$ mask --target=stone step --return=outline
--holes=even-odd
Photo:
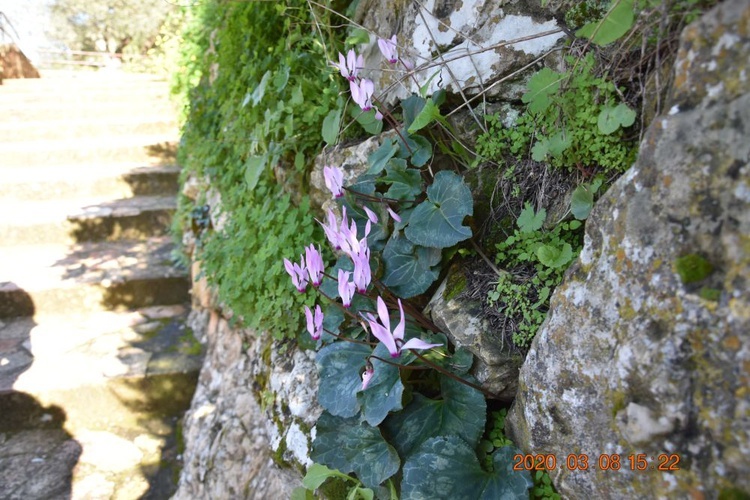
[[[175,121],[166,119],[164,113],[141,116],[116,117],[100,116],[96,118],[82,119],[30,120],[0,121],[0,133],[3,143],[46,140],[74,140],[83,137],[95,138],[109,136],[156,135],[177,134],[177,125]]]
[[[173,244],[167,236],[143,241],[128,241],[80,244],[71,249],[65,245],[43,245],[8,247],[0,248],[0,318],[29,316],[44,317],[48,315],[108,311],[118,311],[155,305],[183,304],[189,299],[189,277],[187,271],[174,265],[172,256]]]
[[[0,102],[5,106],[20,104],[37,104],[42,103],[59,104],[59,97],[65,95],[66,101],[82,103],[97,101],[102,102],[114,98],[124,98],[136,100],[168,98],[170,93],[168,84],[156,83],[145,86],[128,84],[122,85],[111,85],[106,83],[94,82],[85,87],[79,84],[62,88],[57,81],[57,85],[46,88],[30,85],[22,85],[14,88],[4,85],[0,85]]]
[[[128,118],[143,115],[152,115],[156,113],[162,113],[166,116],[173,116],[175,111],[173,105],[166,99],[155,101],[140,101],[130,102],[118,96],[113,96],[109,102],[92,102],[85,104],[68,103],[63,101],[54,106],[34,105],[15,107],[4,107],[0,122],[10,122],[31,121],[52,120],[100,118],[103,116],[112,117]]]
[[[67,200],[0,202],[0,240],[6,246],[38,244],[57,244],[125,240],[142,240],[146,238],[168,234],[176,205],[175,196],[138,196],[111,201],[93,199],[87,204],[77,199]]]
[[[146,166],[130,163],[104,165],[62,165],[34,167],[27,166],[15,167],[0,167],[0,198],[6,202],[38,200],[105,197],[114,199],[125,198],[141,195],[162,195],[168,193],[177,193],[180,168],[176,166]]]
[[[84,317],[68,315],[41,319],[21,318],[5,320],[0,329],[0,491],[14,498],[142,498],[168,498],[175,489],[175,472],[179,470],[178,420],[189,406],[202,360],[202,348],[185,325],[186,306],[149,307],[125,313],[104,312]]]
[[[0,157],[5,165],[54,165],[76,163],[97,163],[114,162],[126,160],[132,162],[151,162],[160,159],[165,162],[173,162],[176,148],[175,134],[157,134],[155,135],[136,135],[113,137],[103,140],[99,138],[82,138],[71,140],[52,140],[24,141],[9,143],[0,143]]]
[[[80,73],[76,74],[54,71],[44,71],[41,78],[35,79],[4,79],[0,87],[0,91],[4,94],[26,94],[31,92],[50,93],[62,93],[73,96],[101,90],[127,92],[136,89],[147,90],[153,88],[163,89],[168,94],[170,84],[162,78],[146,74],[121,74],[117,75],[89,74]]]

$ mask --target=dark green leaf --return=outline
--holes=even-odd
[[[379,174],[383,170],[390,159],[398,152],[399,148],[398,143],[394,144],[390,138],[386,138],[379,148],[369,155],[368,160],[370,167],[367,172],[368,174],[375,175]]]
[[[576,32],[576,36],[583,38],[587,38],[597,45],[604,46],[617,40],[627,33],[633,25],[634,19],[634,0],[614,0],[613,6],[601,21],[593,22],[586,24]]]
[[[475,447],[484,431],[486,415],[486,402],[481,392],[442,374],[440,378],[442,400],[431,400],[416,392],[413,399],[402,411],[389,416],[385,424],[394,444],[402,457],[407,457],[422,443],[432,437],[456,435]],[[474,381],[471,377],[465,377],[469,380]]]
[[[412,95],[400,103],[403,111],[403,125],[404,129],[408,129],[416,117],[425,105],[426,101],[425,99],[416,95]]]
[[[401,298],[410,298],[425,292],[438,277],[439,271],[431,269],[440,261],[440,250],[433,248],[415,247],[408,239],[394,234],[386,245],[382,255],[385,268],[385,273],[381,281]]]
[[[494,470],[490,473],[483,470],[472,447],[456,436],[440,437],[428,440],[406,462],[403,467],[402,500],[443,498],[465,500],[528,499],[528,489],[534,485],[528,471],[513,471],[513,456],[519,452],[513,447],[501,447],[492,454]]]
[[[393,447],[388,444],[382,436],[379,429],[360,422],[355,418],[344,419],[324,412],[319,419],[316,426],[317,434],[311,454],[311,459],[317,463],[321,463],[345,473],[355,472],[364,485],[370,488],[375,488],[398,471],[400,464],[398,455]]]
[[[407,238],[416,244],[429,247],[444,248],[452,246],[471,237],[472,233],[470,228],[462,224],[465,216],[473,214],[473,202],[470,190],[456,173],[445,171],[441,171],[436,174],[432,185],[427,188],[427,199],[415,208],[411,215],[409,224],[405,231]]]
[[[367,389],[359,393],[358,398],[361,405],[363,418],[372,426],[378,426],[386,417],[391,410],[402,410],[402,398],[404,387],[401,381],[399,368],[395,366],[376,359],[371,359],[374,372],[373,376]],[[387,348],[380,342],[372,354],[382,359],[391,359]],[[402,361],[398,357],[395,362]]]
[[[348,342],[336,342],[323,347],[317,354],[316,361],[320,376],[318,400],[322,407],[332,414],[343,417],[351,417],[357,414],[360,408],[356,395],[361,387],[361,373],[365,367],[366,359],[373,351],[367,346]]]
[[[422,193],[422,181],[420,172],[417,170],[405,168],[405,165],[392,161],[386,170],[387,174],[382,182],[391,183],[390,187],[385,195],[388,198],[403,200],[412,200]]]
[[[433,152],[432,145],[429,140],[421,136],[411,136],[407,137],[408,150],[407,148],[407,154],[410,150],[410,159],[413,166],[418,167],[422,167],[432,158]]]

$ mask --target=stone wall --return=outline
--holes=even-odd
[[[657,464],[660,453],[679,455],[681,472],[553,471],[555,483],[565,496],[603,498],[676,497],[698,492],[706,495],[735,483],[748,490],[748,437],[749,325],[748,284],[750,189],[747,179],[748,68],[737,61],[748,61],[748,8],[737,0],[723,5],[684,32],[670,112],[654,121],[644,140],[640,162],[600,200],[588,224],[585,250],[553,297],[552,309],[517,380],[516,374],[521,360],[474,333],[486,329],[480,321],[474,329],[461,327],[470,304],[454,300],[443,286],[432,303],[434,319],[441,321],[454,342],[467,346],[479,356],[474,375],[507,400],[520,391],[511,415],[512,436],[526,452],[555,452],[560,465],[570,453],[587,454],[593,469],[600,454],[619,454],[627,467],[627,454],[645,454],[649,466]],[[216,302],[195,264],[193,327],[209,345],[194,402],[185,422],[185,464],[176,498],[288,498],[309,461],[308,453],[317,417],[315,354],[272,342],[270,335],[230,326],[232,314]],[[420,81],[426,81],[451,54],[472,54],[442,67],[431,84],[470,98],[484,92],[498,100],[517,101],[524,86],[516,71],[546,56],[564,37],[555,20],[570,2],[550,1],[545,11],[522,2],[446,1],[430,0],[423,5],[363,0],[354,19],[384,38],[396,33],[400,48],[418,67]],[[356,175],[377,139],[326,156],[342,165],[349,176]],[[700,280],[684,282],[678,270],[682,257],[688,269],[705,267],[692,254],[710,263],[712,271]],[[213,208],[221,204],[209,181],[187,183],[194,200],[207,191]],[[312,199],[323,205],[321,160],[312,174]],[[378,89],[389,88],[391,73],[372,73]],[[415,89],[393,85],[388,98],[391,102]],[[371,44],[366,65],[374,67],[377,48]],[[214,229],[221,230],[221,221],[214,217]]]
[[[521,370],[520,389],[509,419],[513,439],[528,453],[554,453],[561,465],[569,454],[587,455],[590,470],[555,469],[552,479],[562,495],[572,498],[714,498],[738,489],[750,492],[750,152],[750,3],[735,0],[727,1],[684,30],[675,67],[676,77],[666,114],[657,118],[645,133],[638,162],[598,202],[586,226],[586,245],[564,283],[554,292],[551,310]],[[619,457],[620,471],[598,470],[602,455]],[[659,464],[673,466],[671,471],[658,471]]]

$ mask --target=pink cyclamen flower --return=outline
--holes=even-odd
[[[376,214],[372,210],[365,206],[364,205],[364,210],[368,218],[373,224],[377,224],[378,222],[378,218]]]
[[[307,330],[311,336],[314,340],[318,340],[322,334],[323,328],[323,324],[324,316],[321,309],[319,305],[316,305],[314,316],[312,312],[308,306],[305,306],[305,311],[307,326]]]
[[[373,108],[371,99],[374,92],[374,83],[368,79],[362,79],[358,81],[350,81],[350,89],[353,99],[360,107],[365,112],[370,110]]]
[[[330,63],[339,70],[342,76],[351,82],[356,80],[359,70],[364,67],[364,60],[362,55],[357,55],[355,51],[352,49],[348,51],[346,58],[339,52],[339,63]]]
[[[305,257],[307,272],[310,281],[314,287],[320,286],[323,277],[324,265],[319,249],[316,249],[312,244],[305,249]]]
[[[388,212],[391,217],[397,222],[401,222],[402,219],[401,219],[399,215],[395,212],[388,206],[387,209]]]
[[[372,366],[368,363],[362,375],[362,385],[361,390],[365,390],[368,386],[370,382],[374,375],[374,370]]]
[[[353,283],[359,293],[365,294],[371,281],[370,252],[370,250],[366,246],[361,248],[360,252],[353,254],[351,257],[354,264],[353,279]]]
[[[334,213],[330,208],[327,213],[328,224],[324,224],[316,220],[320,224],[323,229],[326,236],[331,245],[335,250],[339,250],[341,247],[341,237],[338,228],[338,222]],[[345,212],[345,206],[344,209]]]
[[[388,350],[392,358],[400,357],[402,350],[417,349],[422,350],[440,346],[443,344],[429,344],[417,338],[413,338],[406,342],[403,341],[405,328],[405,319],[402,305],[399,298],[398,302],[400,313],[400,320],[397,326],[391,332],[390,323],[390,319],[387,307],[380,295],[377,299],[377,309],[381,324],[374,321],[368,320],[369,325],[374,336],[384,344]]]
[[[288,259],[284,258],[284,265],[286,270],[290,275],[294,285],[300,293],[305,292],[308,280],[307,277],[307,272],[305,266],[304,259],[301,258],[301,263],[299,264],[290,262]]]
[[[393,35],[391,39],[388,40],[384,39],[378,39],[378,46],[380,50],[384,57],[389,63],[394,64],[398,62],[398,56],[396,42],[396,35]]]
[[[343,303],[344,308],[349,308],[355,291],[355,283],[349,281],[350,272],[339,269],[338,272],[338,291]]]
[[[323,170],[325,185],[332,192],[334,199],[343,196],[343,171],[337,167],[325,166]]]

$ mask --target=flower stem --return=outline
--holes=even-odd
[[[430,361],[426,358],[415,351],[416,350],[409,349],[415,356],[428,366],[445,375],[463,384],[482,392],[487,398],[500,399],[497,395],[478,385],[472,383],[454,374],[440,366]]]

